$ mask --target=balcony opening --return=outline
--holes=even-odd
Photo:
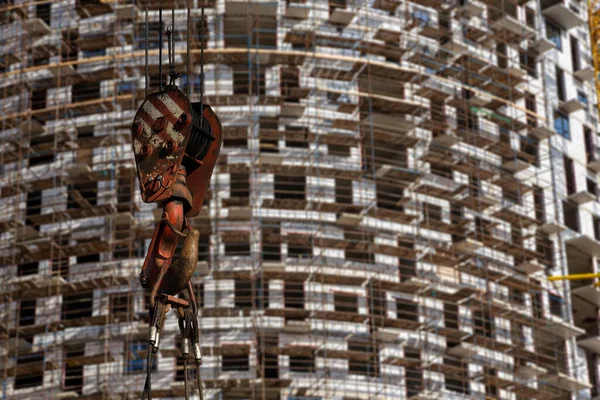
[[[27,198],[25,214],[26,214],[26,221],[25,220],[26,225],[34,225],[33,221],[27,218],[27,217],[32,216],[36,216],[41,213],[42,201],[42,192],[38,190],[39,191],[32,191],[27,193]]]
[[[35,324],[36,299],[31,300],[21,300],[19,303],[19,312],[18,317],[19,327],[30,326]]]
[[[79,183],[67,186],[68,194],[67,208],[72,209],[89,208],[97,204],[97,182],[87,182],[83,183]]]
[[[274,183],[275,199],[283,199],[306,200],[306,176],[301,176],[274,175]]]
[[[51,260],[51,267],[53,276],[57,276],[69,280],[70,259],[68,256],[62,255],[60,251],[55,251]],[[61,237],[56,240],[57,244],[60,248],[64,248],[69,246],[70,242],[69,238],[65,237]]]
[[[242,280],[236,279],[234,286],[235,308],[250,309],[253,303],[252,300],[252,282],[249,280]]]
[[[288,249],[287,254],[288,258],[292,258],[303,259],[307,260],[312,258],[313,254],[313,249],[312,244],[308,243],[309,244],[298,244],[288,243]]]
[[[67,30],[62,33],[61,59],[62,62],[74,61],[78,59],[78,49],[77,42],[79,38],[78,32],[75,30]],[[73,68],[77,70],[78,64],[74,64]]]
[[[568,274],[580,274],[593,273],[595,272],[594,267],[593,257],[570,245],[566,245],[566,253],[568,270]],[[575,280],[571,281],[571,290],[591,285],[594,283],[594,279],[579,280]],[[596,226],[598,222],[598,218],[594,218],[594,231],[599,230]],[[575,313],[575,318],[578,318],[579,314]]]
[[[596,192],[598,191],[597,184],[594,180],[588,179],[586,180],[587,186],[587,192],[591,194],[596,197],[597,197],[598,193]]]
[[[491,396],[495,397],[499,395],[499,390],[497,384],[497,373],[495,369],[484,367],[484,373],[486,377],[485,381],[487,382],[485,386],[485,390],[486,396]]]
[[[396,299],[396,318],[398,319],[412,321],[418,321],[419,317],[418,308],[418,303],[411,300]]]
[[[399,257],[399,264],[400,282],[405,282],[417,277],[416,262],[415,258],[407,258]]]
[[[407,150],[404,146],[375,140],[372,148],[370,143],[363,147],[362,152],[362,156],[365,161],[365,171],[372,171],[373,168],[377,169],[383,165],[390,165],[395,167],[404,168],[408,168],[408,159]]]
[[[288,282],[286,281],[284,285],[284,308],[300,309],[304,309],[305,294],[304,283],[302,282]]]
[[[123,292],[119,293],[114,293],[110,294],[109,298],[110,306],[110,313],[112,317],[126,320],[129,313],[133,311],[133,295],[128,292]]]
[[[554,264],[554,246],[553,242],[548,234],[538,230],[536,238],[536,251],[543,255],[543,260],[551,269]]]
[[[117,183],[117,205],[119,210],[124,211],[128,210],[131,206],[132,199],[133,185],[131,180],[126,178],[119,178],[116,183]]]
[[[18,277],[38,274],[39,270],[39,262],[33,262],[29,263],[19,264],[17,267],[17,273]]]
[[[534,204],[536,220],[541,223],[545,222],[546,218],[545,213],[545,201],[544,190],[540,187],[534,186],[533,190]]]
[[[406,346],[405,348],[404,346],[404,356],[403,358],[407,360],[421,360],[421,350],[417,348],[414,348]]]
[[[353,184],[351,180],[343,179],[339,179],[335,178],[335,189],[336,203],[343,204],[353,204]]]
[[[498,67],[503,68],[507,68],[508,66],[508,62],[507,49],[506,44],[502,43],[497,43],[496,47],[497,61]]]
[[[440,28],[441,28],[449,32],[452,31],[452,19],[451,15],[447,12],[438,12],[438,16],[439,24]],[[422,10],[420,15],[425,14],[426,16],[427,17],[421,16],[421,20],[423,20],[427,22],[427,24],[430,20],[430,17],[428,12],[424,10]]]
[[[563,318],[564,300],[560,297],[555,295],[549,294],[550,308],[550,310],[551,314],[561,318]]]
[[[87,82],[77,83],[73,84],[72,89],[72,97],[71,101],[73,104],[86,101],[95,100],[101,98],[100,85],[100,81],[96,82]]]
[[[32,151],[29,155],[29,166],[32,167],[40,165],[47,164],[54,162],[55,158],[54,143],[54,135],[45,135],[41,136],[31,137],[30,143]]]
[[[531,28],[536,29],[535,17],[536,17],[535,11],[532,8],[528,7],[524,7],[525,13],[526,25]]]
[[[543,305],[542,296],[543,294],[539,292],[536,292],[531,294],[533,316],[538,319],[540,319],[544,318],[544,309]]]
[[[251,249],[249,240],[249,236],[244,238],[240,238],[240,240],[232,242],[225,242],[225,256],[241,256],[246,257],[251,255]]]
[[[600,218],[594,216],[593,219],[594,234],[594,238],[599,241],[600,241]]]
[[[263,369],[259,368],[258,369],[257,373],[267,379],[279,379],[279,364],[278,355],[274,354],[265,354],[264,349],[271,349],[279,347],[279,340],[277,334],[266,333],[262,332],[258,338],[259,340],[257,348],[257,357],[259,366],[263,365]]]
[[[389,184],[377,183],[376,189],[377,201],[377,207],[379,208],[402,212],[404,207],[401,205],[401,201],[404,197],[403,190],[398,188],[397,185]]]
[[[285,139],[285,144],[286,148],[308,149],[309,145],[308,141],[302,140]]]
[[[84,370],[83,366],[70,366],[66,363],[64,371],[65,377],[64,376],[63,390],[68,391],[74,391],[81,395],[83,390],[84,374]],[[85,356],[85,343],[80,344],[72,344],[65,347],[65,359],[71,359]]]
[[[347,261],[372,264],[375,260],[372,250],[373,237],[364,233],[360,232],[344,231],[344,238],[348,245],[345,250],[345,258]]]
[[[127,259],[133,257],[143,257],[141,252],[144,248],[143,240],[136,240],[131,243],[125,243],[116,246],[112,252],[112,260]]]
[[[524,51],[519,51],[519,59],[520,67],[526,71],[528,75],[534,78],[538,78],[537,70],[536,59],[533,55],[528,52]]]
[[[376,377],[380,376],[379,363],[378,346],[372,342],[369,338],[365,337],[366,338],[354,338],[348,340],[348,350],[351,352],[360,352],[360,357],[350,357],[348,364],[349,366],[349,373],[352,374],[361,375],[371,377]]]
[[[423,202],[423,211],[424,217],[427,223],[436,223],[443,222],[443,207],[429,203]]]
[[[47,2],[49,3],[45,3],[37,4],[35,7],[35,13],[36,17],[41,19],[49,26],[51,26],[51,2]]]
[[[493,338],[493,317],[487,309],[482,309],[481,312],[474,313],[473,318],[473,327],[475,334],[483,336],[490,338]]]
[[[233,71],[233,95],[246,95],[263,96],[266,94],[265,77],[265,69],[264,67],[248,70],[247,66],[236,65],[232,67]]]
[[[269,280],[265,279],[261,276],[256,278],[255,283],[254,308],[259,310],[269,308]]]
[[[570,36],[570,45],[571,55],[572,65],[573,71],[577,71],[581,69],[581,56],[579,48],[579,41],[574,36]]]
[[[36,89],[32,91],[31,100],[31,110],[38,110],[46,108],[46,96],[47,94],[46,89]]]
[[[77,264],[88,263],[96,263],[100,261],[100,255],[101,254],[97,253],[96,254],[92,254],[82,255],[76,257],[76,262]]]
[[[87,292],[87,293],[68,295],[63,295],[62,308],[62,314],[61,319],[66,320],[73,320],[83,318],[88,318],[92,317],[93,309],[93,292]]]
[[[292,355],[294,356],[289,356],[289,367],[291,372],[312,373],[315,371],[315,359],[314,355],[308,356]]]
[[[435,175],[445,178],[449,179],[453,179],[453,170],[442,165],[434,163],[431,163],[430,172]]]
[[[277,18],[273,15],[268,15],[269,11],[267,8],[276,9],[275,5],[265,3],[265,9],[258,8],[250,14],[242,13],[230,13],[227,9],[223,20],[224,38],[226,48],[246,48],[249,46],[252,48],[275,48],[277,45]]]
[[[263,261],[281,261],[281,238],[280,223],[275,223],[271,226],[264,226],[262,230],[262,251]]]
[[[522,200],[522,196],[521,194],[518,186],[514,186],[516,187],[506,187],[502,188],[502,190],[503,196],[505,200],[515,204],[521,204]]]
[[[566,201],[563,201],[563,217],[565,226],[574,231],[579,232],[579,211],[578,207]]]
[[[511,301],[521,306],[525,306],[525,292],[519,289],[513,289],[512,292],[512,296]]]
[[[563,70],[557,66],[555,68],[556,83],[558,100],[562,101],[566,101],[566,96],[565,75]]]
[[[459,330],[460,328],[459,320],[460,318],[459,310],[459,306],[456,304],[446,302],[444,305],[444,323],[445,327],[450,329]]]
[[[421,392],[423,387],[423,370],[414,368],[405,368],[405,380],[406,394],[406,398],[410,398],[414,397],[417,398]]]
[[[158,40],[159,36],[159,32],[162,31],[164,32],[166,28],[164,20],[162,23],[149,21],[148,26],[148,49],[158,49],[160,41]],[[146,41],[142,40],[136,41],[138,49],[143,50],[146,45]],[[149,87],[154,87],[151,83]],[[156,63],[158,63],[158,57],[157,59]]]
[[[250,184],[249,173],[230,173],[230,197],[234,198],[239,200],[240,204],[248,205],[250,194]]]
[[[522,247],[523,245],[523,236],[521,227],[518,225],[513,224],[512,226],[511,224],[511,241],[514,246]]]
[[[529,111],[526,116],[528,126],[533,128],[537,127],[537,119],[535,116],[537,113],[537,104],[535,96],[529,93],[525,93],[525,106],[527,111]]]
[[[465,115],[461,114],[457,115],[457,129],[462,132],[465,131],[470,132],[474,132],[479,130],[478,117],[470,113]]]
[[[226,137],[223,142],[223,146],[225,149],[232,148],[240,148],[247,149],[248,147],[248,143],[247,138],[228,138]]]
[[[44,372],[44,355],[43,351],[38,353],[33,353],[17,356],[16,361],[17,368],[14,383],[14,389],[16,390],[40,386],[43,384]],[[36,371],[34,372],[28,372],[30,371]]]
[[[298,103],[300,98],[298,89],[300,88],[300,73],[299,68],[295,67],[282,67],[281,69],[280,76],[281,94],[287,102],[293,102]]]
[[[334,308],[336,312],[354,313],[354,314],[358,313],[358,295],[351,293],[344,293],[338,292],[334,294]]]
[[[588,163],[597,160],[596,152],[595,150],[594,135],[592,131],[589,127],[584,127],[584,141],[586,154],[586,158]]]
[[[261,307],[268,308],[268,281],[263,284],[262,278],[257,278],[254,283],[254,289],[251,280],[236,280],[234,293],[235,299],[235,307],[240,309],[263,308]]]
[[[573,160],[565,156],[563,158],[565,178],[565,181],[567,193],[569,195],[575,194],[577,192],[575,172],[575,168]]]
[[[532,163],[536,166],[540,166],[539,159],[539,141],[536,137],[526,136],[521,136],[520,139],[521,150],[532,158]]]
[[[233,355],[224,354],[222,357],[222,371],[224,372],[233,371],[237,372],[238,371],[249,371],[249,354],[231,354]]]
[[[149,87],[151,88],[155,88],[159,86],[161,81],[162,81],[164,86],[166,83],[166,72],[163,68],[163,73],[162,80],[160,75],[156,74],[150,74],[149,77]],[[152,39],[149,38],[150,44],[149,43],[149,48],[153,49],[157,49],[159,45],[153,45],[152,43]],[[156,43],[158,43],[158,39],[156,39]],[[195,84],[195,81],[191,83]],[[196,89],[195,85],[193,89]],[[143,41],[139,41],[142,42],[143,44]]]
[[[378,316],[381,317],[387,315],[387,300],[385,292],[371,284],[369,295],[368,303],[369,307],[369,313],[374,316]]]
[[[198,261],[204,261],[209,263],[211,259],[210,244],[210,235],[207,233],[201,233],[198,240]]]
[[[468,371],[468,364],[464,364],[457,360],[446,357],[444,359],[444,365],[450,365],[458,369],[455,373],[445,375],[445,388],[452,392],[456,392],[461,393],[465,395],[469,395],[470,391]]]
[[[500,128],[499,126],[499,138],[502,143],[507,143],[505,144],[511,145],[511,135],[510,131],[506,128],[501,126]]]

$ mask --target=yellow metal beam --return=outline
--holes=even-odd
[[[550,281],[567,280],[583,280],[587,279],[600,278],[600,273],[583,273],[581,274],[574,274],[558,276],[552,276],[548,277],[549,282]]]

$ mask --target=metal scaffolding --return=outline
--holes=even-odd
[[[329,0],[243,1],[62,0],[58,1],[7,1],[0,8],[0,105],[0,379],[4,398],[63,398],[108,399],[140,396],[145,379],[147,298],[136,278],[161,210],[140,202],[129,132],[134,113],[145,96],[145,9],[150,35],[159,35],[158,7],[175,8],[175,62],[181,72],[191,62],[192,74],[181,77],[180,86],[199,101],[199,85],[204,85],[204,103],[210,104],[223,122],[225,141],[202,213],[190,222],[200,233],[200,261],[193,282],[200,300],[205,398],[302,399],[565,399],[596,391],[594,372],[580,373],[591,362],[577,352],[578,346],[595,354],[600,333],[586,325],[600,304],[595,277],[576,284],[549,281],[548,276],[595,272],[594,259],[600,255],[600,235],[592,238],[573,226],[569,211],[596,199],[595,187],[579,188],[565,171],[579,168],[600,173],[595,121],[590,122],[592,139],[587,160],[563,159],[554,140],[565,135],[563,117],[577,119],[584,105],[581,97],[561,98],[555,114],[546,73],[555,45],[542,28],[545,17],[572,28],[582,16],[558,1]],[[178,348],[176,318],[168,316],[154,375],[154,397],[183,397],[183,364]],[[592,63],[581,57],[581,68],[573,72],[594,102]],[[150,86],[159,86],[159,48],[148,48]],[[577,296],[596,305],[574,314],[571,303]],[[204,34],[204,80],[200,79],[201,30]],[[192,29],[185,23],[190,6]],[[190,33],[192,50],[184,50]]]

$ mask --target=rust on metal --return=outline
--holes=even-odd
[[[134,154],[136,161],[142,199],[145,202],[157,202],[165,200],[171,197],[172,187],[177,178],[177,174],[184,156],[184,150],[190,135],[190,120],[188,116],[191,111],[191,107],[188,99],[176,86],[169,86],[165,91],[150,94],[143,103],[136,114],[131,129]]]

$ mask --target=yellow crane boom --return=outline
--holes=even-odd
[[[600,273],[583,273],[581,274],[574,274],[566,275],[552,276],[548,277],[549,282],[550,281],[567,280],[582,280],[589,279],[600,278]]]

